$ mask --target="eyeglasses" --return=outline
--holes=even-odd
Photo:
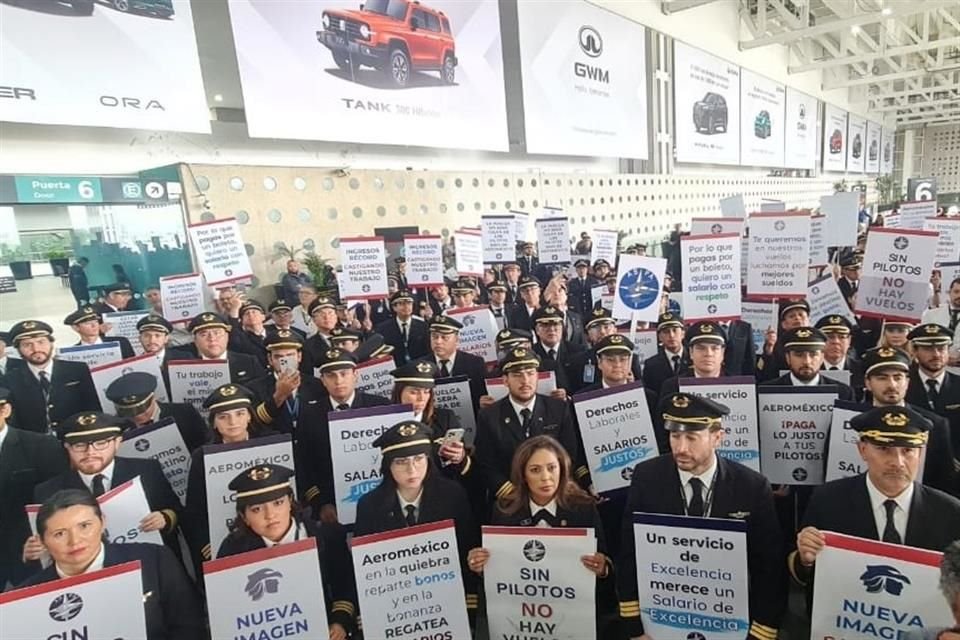
[[[109,438],[107,439],[99,440],[91,442],[83,442],[71,443],[67,445],[71,451],[79,453],[85,453],[91,448],[96,451],[102,451],[108,448],[108,447],[116,438]]]
[[[425,465],[427,461],[427,454],[419,454],[410,457],[396,458],[391,461],[391,466],[395,467],[406,468],[420,467]]]

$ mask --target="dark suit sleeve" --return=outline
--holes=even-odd
[[[500,408],[500,402],[481,411],[478,417],[474,445],[474,455],[478,470],[491,495],[498,499],[514,488],[507,474],[502,471],[502,466],[498,460],[499,447],[497,445],[499,439],[497,433],[500,429],[498,421]]]
[[[323,577],[330,586],[331,592],[327,596],[331,603],[331,609],[327,620],[331,624],[340,624],[349,633],[356,630],[357,595],[352,557],[346,541],[346,530],[340,524],[320,524],[323,541],[326,566],[322,569],[327,573]]]
[[[208,528],[207,501],[204,474],[204,461],[201,449],[193,453],[188,479],[188,483],[183,521],[181,527],[191,551],[196,567],[200,566],[202,561],[211,559],[211,553]]]
[[[633,513],[642,510],[643,496],[643,483],[642,474],[635,469],[632,477],[622,521],[621,542],[621,549],[615,577],[619,602],[619,614],[627,637],[637,637],[643,634],[643,628],[640,615],[640,606],[637,579]]]
[[[166,534],[171,534],[175,532],[180,522],[183,510],[181,503],[163,473],[160,464],[155,460],[144,460],[143,462],[151,463],[144,466],[141,480],[143,484],[150,509],[162,513],[168,522],[162,531]]]
[[[200,414],[194,406],[188,403],[184,403],[177,406],[174,416],[179,430],[189,451],[192,452],[207,442],[208,436],[208,428]]]
[[[941,416],[933,414],[934,427],[929,436],[929,443],[926,449],[926,455],[923,479],[924,484],[955,496],[960,497],[960,477],[954,464],[954,451],[950,436],[949,424],[946,419]]]
[[[743,331],[742,338],[745,343],[743,357],[740,366],[740,374],[745,375],[754,376],[756,372],[756,346],[754,342],[752,327],[750,323],[742,322],[741,326]]]
[[[92,379],[89,369],[84,365],[82,369],[78,369],[78,377],[80,381],[79,388],[74,392],[78,394],[78,401],[82,406],[79,410],[94,411],[102,411],[102,409],[97,391]]]
[[[785,553],[781,531],[775,508],[772,490],[768,482],[758,477],[751,492],[755,495],[748,525],[748,558],[750,589],[751,636],[763,640],[774,640],[786,606],[787,590],[787,579],[783,560]]]
[[[563,414],[560,427],[560,440],[571,457],[573,465],[573,475],[576,481],[585,489],[592,485],[592,478],[587,464],[583,444],[569,404],[560,400],[563,405]]]
[[[160,598],[168,637],[180,640],[207,640],[206,626],[198,592],[186,574],[182,566],[171,551],[165,547],[155,545],[157,556],[156,560],[160,593],[152,596]]]

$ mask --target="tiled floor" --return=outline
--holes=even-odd
[[[41,320],[53,326],[55,338],[63,344],[71,344],[77,340],[76,335],[71,328],[63,324],[64,318],[75,309],[76,305],[69,288],[62,285],[60,277],[48,276],[41,276],[26,280],[17,280],[17,292],[0,294],[0,330],[6,331],[17,321],[28,319]]]

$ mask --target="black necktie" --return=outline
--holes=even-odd
[[[703,486],[703,482],[698,478],[694,477],[689,480],[689,484],[692,490],[692,496],[688,506],[687,515],[691,516],[700,517],[704,516]]]
[[[51,390],[51,383],[45,370],[41,370],[39,373],[39,382],[44,398],[45,403],[48,403]]]
[[[672,358],[673,366],[673,370],[674,374],[678,374],[680,369],[680,362],[681,360],[679,355],[673,355]]]
[[[550,527],[556,527],[555,517],[546,509],[540,509],[533,515],[532,520],[533,525],[536,526],[540,522],[544,522]]]
[[[496,318],[501,318],[503,314],[502,309],[494,309],[493,312]]]
[[[938,405],[940,397],[937,380],[931,378],[926,381],[926,385],[928,388],[928,399],[930,407],[935,410]]]
[[[406,513],[405,518],[406,522],[408,526],[413,526],[417,524],[416,511],[416,507],[412,504],[408,504],[405,508]]]
[[[547,353],[549,359],[551,360],[555,360],[556,358],[556,350],[554,349],[549,349]]]
[[[341,403],[337,405],[337,410],[340,411],[350,410],[350,405],[343,403]]]
[[[407,323],[402,321],[401,326],[401,332],[402,342],[405,348],[408,342],[408,336]]]
[[[105,492],[105,486],[104,484],[105,476],[101,474],[96,474],[92,480],[92,492],[94,497],[98,497],[102,496]]]
[[[951,310],[950,314],[951,318],[949,327],[951,331],[955,331],[957,327],[960,322],[960,308],[955,310]]]
[[[448,368],[449,360],[440,360],[439,377],[443,378],[451,376]]]
[[[521,410],[522,427],[525,439],[530,437],[530,432],[532,412],[530,409],[526,408]]]
[[[897,507],[897,502],[891,499],[887,499],[883,504],[886,511],[886,522],[882,537],[883,542],[898,544],[902,544],[901,536],[894,526],[894,514]]]

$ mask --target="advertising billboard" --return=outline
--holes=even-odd
[[[740,163],[740,69],[737,65],[680,42],[676,42],[674,48],[674,97],[676,140],[676,158],[678,162],[736,164]]]
[[[817,120],[819,100],[811,96],[787,86],[786,93],[786,112],[784,122],[784,137],[785,141],[784,164],[785,168],[802,169],[814,169],[816,165],[817,145]]]
[[[741,113],[741,164],[779,168],[784,166],[784,159],[786,90],[784,85],[742,68],[740,87]]]
[[[848,112],[826,103],[825,107],[823,129],[823,171],[837,171],[842,172],[846,170],[847,124]]]

